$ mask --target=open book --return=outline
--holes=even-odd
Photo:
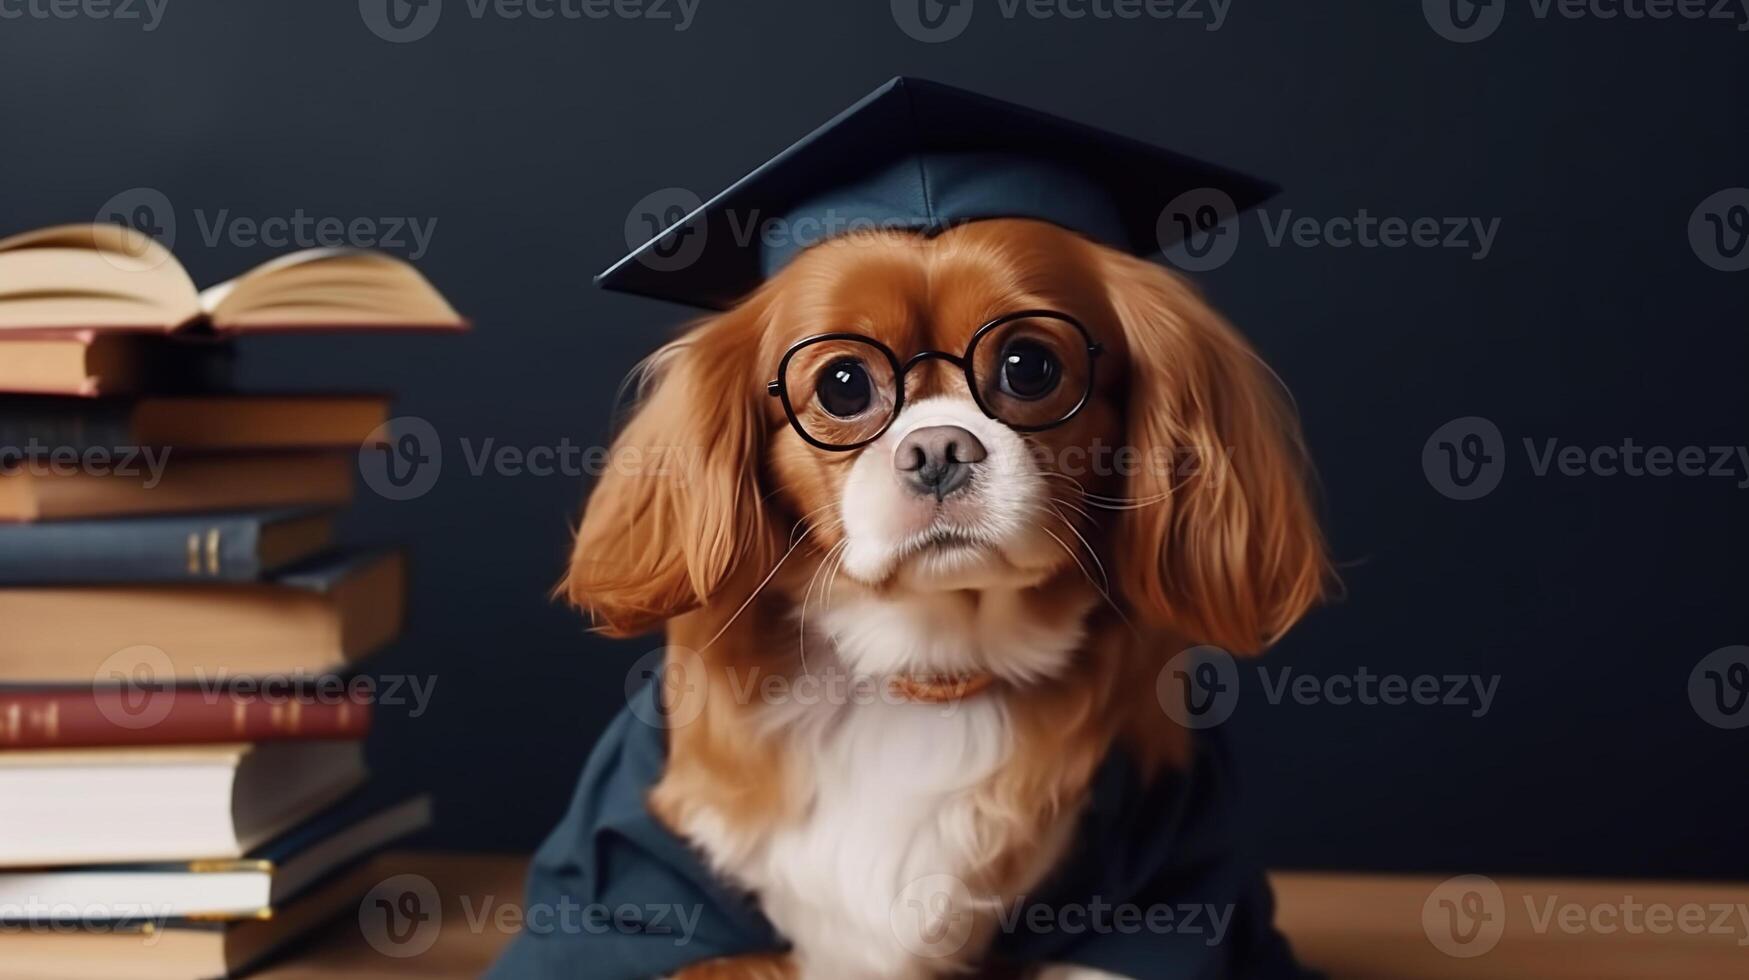
[[[61,225],[0,240],[0,340],[10,331],[65,330],[174,332],[185,328],[227,333],[338,329],[463,329],[468,325],[435,288],[407,262],[383,253],[349,249],[312,249],[281,256],[224,283],[199,291],[182,265],[159,242],[135,230],[117,224]]]

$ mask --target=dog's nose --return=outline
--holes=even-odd
[[[909,484],[915,492],[934,495],[938,501],[967,484],[971,475],[971,464],[986,459],[987,449],[974,434],[963,427],[951,425],[918,427],[906,435],[897,448],[894,463],[896,469],[909,477]]]

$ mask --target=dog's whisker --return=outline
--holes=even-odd
[[[815,583],[834,555],[847,549],[848,539],[842,539],[830,548],[812,574],[803,595],[798,618],[798,651],[803,673],[809,674],[805,652],[807,609]]]
[[[1105,602],[1133,634],[1138,633],[1134,625],[1123,611],[1112,598],[1107,590],[1094,580],[1080,559],[1066,543],[1047,528],[1041,525],[1039,529],[1052,538],[1074,562],[1083,575]]]
[[[1093,521],[1093,515],[1083,508],[1076,504],[1063,498],[1057,497],[1049,494],[1048,499],[1051,504],[1060,504],[1074,511],[1090,521]]]
[[[787,491],[798,494],[802,493],[802,488],[797,487],[785,484],[778,484],[760,498],[761,502],[768,501],[780,493]]]
[[[833,557],[848,543],[843,539],[828,548],[820,558],[813,571],[805,588],[800,607],[800,622],[805,636],[805,618],[815,590],[818,585],[822,584],[822,579]]]
[[[839,572],[844,566],[848,553],[848,538],[843,543],[847,546],[839,548],[837,560],[827,578],[824,594],[829,596],[835,588],[836,578]]]
[[[1088,506],[1107,511],[1117,512],[1142,509],[1146,507],[1155,506],[1168,500],[1173,496],[1169,493],[1164,493],[1155,497],[1133,500],[1108,502],[1091,499],[1087,501]]]
[[[1043,470],[1038,474],[1043,477],[1060,480],[1072,484],[1084,493],[1088,493],[1086,486],[1081,480],[1071,475],[1055,471]]]
[[[806,636],[806,619],[808,606],[815,582],[825,565],[823,558],[811,574],[803,594],[798,615],[798,650],[801,667],[804,675],[810,673],[807,664],[805,648]],[[833,550],[829,550],[827,556],[831,554]]]
[[[1082,490],[1083,502],[1089,506],[1107,510],[1120,510],[1153,505],[1171,499],[1174,491],[1166,491],[1148,497],[1136,498],[1111,497],[1092,493]]]
[[[748,596],[732,615],[704,645],[700,651],[708,650],[736,621],[770,583],[812,528],[808,527],[790,546],[761,582]]]
[[[1090,506],[1108,510],[1123,510],[1152,505],[1170,499],[1173,495],[1173,491],[1166,491],[1146,498],[1133,498],[1117,497],[1098,494],[1089,491],[1081,481],[1069,475],[1050,471],[1041,471],[1040,476],[1066,481],[1077,487],[1084,501]]]
[[[815,515],[833,508],[836,505],[830,502],[807,513],[797,520],[791,532],[791,543],[793,544],[797,538],[796,532],[806,528],[815,526],[811,522]],[[836,518],[841,526],[842,517]]]
[[[1065,515],[1051,505],[1051,510],[1075,536],[1086,550],[1089,558],[1099,570],[1105,589],[1109,591],[1111,584],[1108,572],[1091,544]]]

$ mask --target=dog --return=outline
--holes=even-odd
[[[1002,905],[1035,889],[1065,861],[1101,761],[1120,750],[1152,781],[1188,764],[1192,735],[1162,707],[1161,666],[1172,653],[1200,644],[1247,656],[1267,649],[1326,594],[1331,578],[1298,421],[1277,377],[1190,284],[1165,268],[1036,219],[993,219],[962,224],[933,237],[872,228],[812,246],[733,309],[694,325],[641,368],[639,405],[614,444],[613,458],[647,464],[610,467],[587,501],[561,591],[602,633],[620,638],[666,629],[669,680],[660,694],[671,717],[667,764],[646,803],[726,883],[748,895],[789,944],[788,952],[698,962],[675,974],[681,980],[920,980],[986,971]],[[907,939],[893,922],[919,880],[954,883],[922,909],[924,940]],[[1030,975],[1059,980],[1112,977],[1085,966],[1029,964]],[[926,948],[948,922],[965,924],[950,949]]]

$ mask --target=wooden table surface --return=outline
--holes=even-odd
[[[1278,921],[1303,959],[1339,980],[1440,980],[1447,978],[1488,978],[1492,980],[1688,980],[1749,977],[1749,886],[1629,881],[1572,881],[1503,878],[1487,879],[1303,873],[1273,875],[1279,900]],[[350,914],[258,976],[262,980],[357,980],[410,977],[460,980],[479,976],[513,934],[519,921],[525,859],[505,856],[403,853],[378,859],[384,877],[405,873],[427,878],[442,902],[441,920],[401,948],[363,927],[359,916]]]

